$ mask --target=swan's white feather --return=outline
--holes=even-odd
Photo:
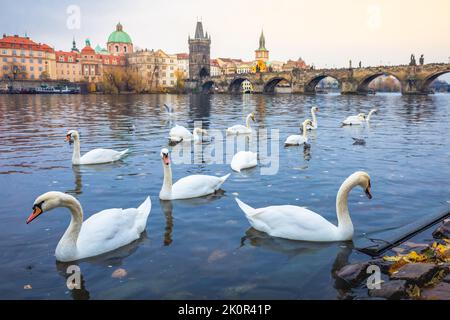
[[[338,241],[337,227],[318,214],[304,207],[294,206],[290,205],[272,206],[256,209],[249,206],[238,199],[236,199],[239,206],[245,214],[250,224],[256,229],[265,232],[271,236],[294,240],[317,241]]]
[[[110,149],[105,149],[97,148],[99,149],[94,149],[90,151],[83,155],[80,159],[80,164],[99,164],[113,162],[121,159],[129,150],[127,149],[122,151],[118,151]]]
[[[285,142],[285,145],[300,145],[305,143],[306,141],[307,143],[307,138],[306,138],[302,135],[292,135],[288,137]]]
[[[365,120],[358,116],[349,116],[341,123],[344,125],[359,125],[365,122]]]
[[[170,140],[177,142],[181,141],[181,140],[185,141],[189,141],[192,140],[193,136],[193,135],[189,130],[182,126],[177,125],[171,129],[169,133]]]
[[[252,133],[252,129],[247,127],[243,125],[235,125],[233,126],[228,128],[227,130],[227,134],[250,134]]]
[[[257,166],[257,154],[253,152],[249,151],[240,151],[233,156],[231,163],[231,168],[236,171],[240,172],[243,169],[251,168]]]
[[[183,199],[194,198],[203,196],[214,193],[217,189],[218,190],[230,175],[230,173],[222,177],[218,177],[207,175],[192,175],[184,177],[175,182],[172,187],[171,198],[174,199]]]

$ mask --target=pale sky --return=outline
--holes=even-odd
[[[197,17],[202,19],[204,27],[212,36],[211,57],[231,57],[252,61],[262,27],[266,37],[266,46],[270,51],[270,59],[283,61],[301,57],[309,64],[314,63],[316,67],[347,66],[350,58],[355,66],[361,60],[364,65],[395,64],[405,64],[409,62],[410,53],[414,53],[417,59],[423,52],[426,62],[450,62],[450,0],[444,0],[293,0],[229,0],[223,1],[209,0],[122,0],[94,1],[90,0],[50,1],[23,0],[19,2],[3,1],[0,13],[0,33],[28,35],[35,41],[48,43],[58,49],[69,50],[74,35],[80,48],[84,46],[84,40],[89,37],[93,45],[99,44],[106,46],[107,37],[115,28],[116,23],[120,21],[136,46],[143,48],[160,48],[169,53],[188,52],[187,35],[193,35]],[[66,25],[70,15],[65,12],[71,4],[80,8],[80,28],[71,29]]]

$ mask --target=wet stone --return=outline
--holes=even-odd
[[[370,261],[371,266],[372,265],[375,265],[379,267],[382,273],[387,274],[389,273],[389,268],[392,266],[393,262],[387,261],[381,258],[380,258]]]
[[[427,288],[422,290],[421,295],[421,299],[430,300],[450,300],[450,283],[442,282],[431,288]]]
[[[367,262],[363,262],[361,263],[349,264],[340,269],[336,274],[336,277],[347,285],[350,286],[356,286],[363,280],[369,276],[367,272],[367,268],[370,264]]]
[[[433,231],[432,236],[437,239],[442,239],[444,238],[449,239],[450,237],[450,219],[446,219],[438,228]]]
[[[407,297],[407,282],[404,280],[395,280],[382,283],[381,282],[380,289],[369,289],[369,297],[376,297],[388,299],[401,299]]]
[[[450,274],[448,274],[442,281],[446,283],[450,283]]]
[[[409,283],[413,283],[420,286],[430,281],[439,270],[438,266],[432,263],[411,263],[403,266],[395,273],[391,275],[391,280],[405,280]]]

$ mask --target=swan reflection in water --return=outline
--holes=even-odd
[[[160,200],[160,206],[164,214],[166,222],[165,230],[164,234],[163,245],[167,246],[171,245],[173,241],[172,236],[174,224],[173,220],[173,201],[191,207],[195,207],[201,205],[205,205],[222,197],[226,194],[222,189],[218,189],[216,193],[201,197],[189,199],[177,200]]]
[[[164,213],[166,221],[165,231],[164,235],[164,239],[163,242],[164,246],[168,246],[173,242],[172,238],[173,226],[173,214],[172,216],[173,208],[172,201],[160,200],[160,205]]]
[[[334,287],[337,292],[336,298],[341,299],[347,298],[350,288],[347,287],[336,278],[336,274],[340,269],[349,264],[349,259],[354,247],[353,241],[331,242],[317,242],[297,241],[274,237],[250,227],[246,232],[244,237],[241,238],[241,248],[247,245],[269,251],[282,254],[286,256],[291,260],[299,258],[303,270],[307,270],[307,277],[301,279],[305,282],[298,285],[304,288],[309,288],[314,285],[321,285],[316,284],[314,280],[320,278],[319,273],[324,272],[328,272],[334,280]],[[330,257],[331,254],[334,259],[331,264],[316,257]]]
[[[81,170],[80,166],[72,166],[72,169],[74,177],[74,184],[75,184],[73,189],[69,189],[65,192],[67,193],[74,196],[82,194],[82,177]]]
[[[110,265],[116,267],[123,265],[124,260],[135,252],[142,243],[148,238],[145,230],[138,239],[129,244],[117,249],[98,256],[71,262],[65,262],[55,261],[56,270],[66,281],[64,284],[65,287],[70,276],[73,275],[73,271],[68,273],[71,269],[68,267],[77,266],[80,268],[80,277],[81,281],[79,289],[68,289],[71,295],[74,300],[90,300],[90,294],[87,288],[83,275],[83,270],[87,267],[82,265],[92,265],[104,268],[108,268],[107,276],[109,276]]]

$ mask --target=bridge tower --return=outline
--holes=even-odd
[[[189,49],[189,70],[190,80],[198,81],[206,77],[210,76],[210,53],[211,37],[208,33],[204,34],[202,22],[198,21],[196,25],[195,36],[192,38],[188,37]]]

